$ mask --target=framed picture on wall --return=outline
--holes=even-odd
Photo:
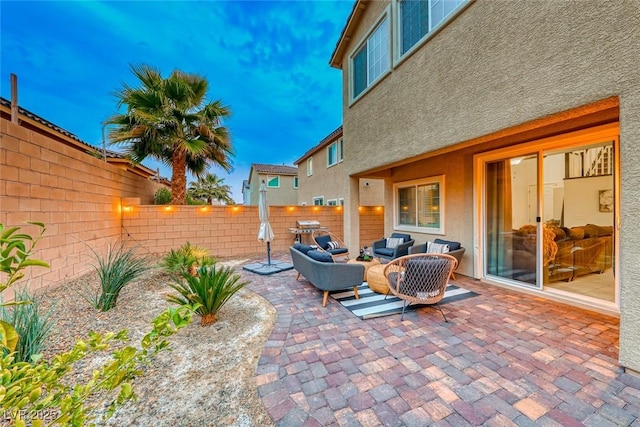
[[[599,212],[613,212],[613,189],[608,189],[606,190],[599,190]]]

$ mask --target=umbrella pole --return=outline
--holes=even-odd
[[[271,265],[270,258],[270,242],[267,242],[267,255],[268,265]]]

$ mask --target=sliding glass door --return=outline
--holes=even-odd
[[[616,257],[617,239],[616,232],[619,185],[619,163],[616,158],[617,126],[607,125],[601,127],[572,133],[477,155],[477,194],[481,195],[478,223],[481,257],[477,258],[485,279],[505,284],[537,289],[552,293],[563,299],[579,300],[588,304],[610,308],[618,304],[616,273]]]
[[[485,162],[484,216],[485,220],[484,231],[485,275],[491,276],[531,286],[538,286],[537,225],[537,208],[535,196],[537,194],[538,170],[537,155],[531,154]]]

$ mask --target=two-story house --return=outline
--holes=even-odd
[[[301,172],[299,176],[298,204],[311,205],[326,205],[331,206],[344,205],[344,200],[349,179],[344,166],[344,142],[342,126],[340,126],[306,152],[294,163]],[[379,179],[363,179],[358,183],[360,187],[359,196],[359,205],[364,206],[380,206],[384,203],[383,194],[383,187],[384,181]]]
[[[298,185],[298,171],[296,167],[283,165],[253,164],[251,166],[248,180],[244,180],[242,185],[243,205],[257,205],[259,198],[259,191],[261,182],[265,181],[268,191],[268,200],[271,205],[296,205],[298,197],[297,193]]]
[[[343,72],[343,137],[350,142],[345,148],[345,174],[349,176],[345,197],[345,241],[351,247],[358,247],[358,211],[361,178],[384,179],[385,232],[402,231],[410,233],[419,243],[440,237],[461,242],[467,250],[458,272],[492,284],[620,316],[620,363],[640,372],[640,271],[635,265],[640,256],[640,149],[640,75],[637,64],[640,53],[640,10],[637,2],[559,1],[384,0],[378,1],[357,0],[329,62]]]

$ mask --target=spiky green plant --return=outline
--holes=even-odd
[[[31,303],[15,305],[10,308],[0,306],[0,318],[4,321],[12,325],[16,330],[20,338],[15,349],[15,360],[28,362],[33,360],[37,360],[39,355],[45,348],[47,340],[51,333],[54,322],[52,316],[53,312],[53,308],[43,312],[42,305],[42,299],[41,295],[34,293],[30,293],[26,287],[19,289],[15,289],[15,299],[21,301],[28,301]]]
[[[186,273],[182,274],[183,280],[177,280],[175,284],[168,285],[179,293],[179,295],[171,294],[167,296],[168,301],[179,305],[190,304],[199,306],[195,311],[201,316],[201,325],[206,326],[215,322],[217,313],[222,307],[232,296],[249,283],[248,281],[241,281],[241,276],[231,267],[215,265],[209,267],[205,266],[198,268],[196,276]]]
[[[171,249],[163,258],[160,265],[163,269],[175,278],[180,278],[185,272],[195,276],[196,269],[203,266],[213,266],[216,262],[215,258],[211,257],[207,249],[191,244],[187,241],[184,245],[177,249]]]
[[[121,291],[126,285],[139,278],[146,272],[152,268],[152,262],[149,257],[138,255],[136,246],[127,247],[125,241],[118,242],[120,243],[109,244],[106,255],[102,257],[95,250],[91,249],[96,259],[98,265],[92,265],[99,277],[100,285],[97,294],[89,299],[90,303],[97,309],[101,311],[108,311],[114,307]]]

